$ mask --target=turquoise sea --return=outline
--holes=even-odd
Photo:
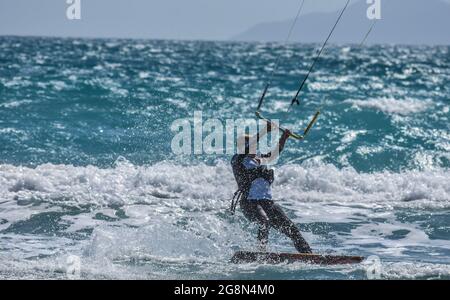
[[[230,119],[253,118],[260,94],[274,67],[277,57],[281,58],[262,110],[267,117],[279,119],[283,126],[300,131],[318,108],[322,115],[304,142],[290,140],[275,168],[274,197],[299,226],[315,251],[319,253],[377,256],[380,261],[380,278],[385,279],[450,278],[450,47],[384,45],[361,47],[353,45],[330,45],[325,51],[301,94],[301,104],[286,115],[286,110],[320,45],[295,44],[101,39],[74,39],[23,37],[0,37],[0,278],[65,278],[74,256],[79,259],[82,279],[367,279],[367,264],[326,267],[303,264],[231,264],[229,260],[235,250],[254,250],[256,246],[256,227],[248,222],[239,210],[232,217],[227,210],[236,187],[231,171],[229,154],[175,155],[171,149],[171,123],[180,118],[192,118],[195,111],[202,111],[204,118]],[[269,250],[290,252],[295,250],[288,239],[272,231]]]

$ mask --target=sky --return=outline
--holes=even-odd
[[[0,35],[25,35],[87,37],[115,37],[138,38],[173,39],[227,40],[236,35],[259,23],[292,19],[295,15],[301,0],[81,0],[81,20],[68,20],[66,16],[67,0],[0,0]],[[334,11],[340,8],[346,0],[305,0],[304,13]],[[351,0],[355,2],[367,0]]]
[[[81,0],[81,20],[68,20],[66,16],[67,0],[0,0],[0,35],[34,35],[57,36],[104,37],[130,37],[147,38],[224,40],[236,35],[254,25],[262,22],[283,20],[293,18],[302,0]],[[346,0],[306,0],[303,12],[330,11],[338,9]]]
[[[450,45],[450,35],[448,30],[450,26],[450,5],[439,0],[382,0],[381,19],[375,26],[366,40],[366,44],[397,44],[420,45]],[[348,8],[338,25],[330,41],[332,43],[360,43],[373,23],[367,16],[368,5],[365,1],[361,1]],[[314,13],[303,16],[299,19],[290,37],[290,41],[305,43],[315,43],[322,42],[328,34],[339,12]],[[292,24],[292,19],[284,21],[261,23],[232,38],[238,41],[274,41],[283,42]]]

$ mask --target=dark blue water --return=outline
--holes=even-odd
[[[204,120],[215,117],[224,123],[226,119],[253,118],[258,99],[279,55],[281,60],[262,110],[266,116],[280,120],[284,126],[300,132],[317,109],[321,110],[319,121],[304,142],[289,141],[277,166],[274,196],[303,231],[317,252],[377,256],[381,259],[382,278],[448,278],[450,274],[450,122],[450,47],[375,46],[360,48],[350,45],[330,46],[323,55],[300,97],[301,101],[289,114],[285,112],[317,49],[317,45],[305,45],[127,40],[96,40],[0,37],[0,276],[4,278],[65,278],[68,255],[77,255],[81,261],[81,276],[85,278],[366,278],[366,265],[327,268],[300,264],[273,266],[255,264],[236,266],[227,262],[236,249],[255,249],[255,228],[239,213],[233,218],[225,212],[235,189],[227,154],[175,155],[171,149],[172,123],[179,118],[192,118],[195,111],[202,111]],[[294,251],[288,240],[273,231],[270,242],[272,251]]]

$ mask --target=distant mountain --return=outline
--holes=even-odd
[[[378,21],[366,43],[411,44],[437,44],[450,45],[450,4],[441,0],[382,0],[382,19]],[[373,22],[366,17],[368,5],[364,0],[352,5],[348,8],[331,41],[337,43],[360,43]],[[290,41],[309,43],[307,42],[320,42],[324,40],[338,16],[338,12],[331,13],[313,13],[300,16]],[[293,20],[288,20],[280,22],[261,23],[234,37],[230,40],[245,41],[284,41]]]

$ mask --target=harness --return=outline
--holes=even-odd
[[[243,154],[235,154],[233,157],[231,162],[234,176],[238,186],[238,190],[234,193],[230,209],[233,214],[234,214],[236,207],[238,202],[247,200],[250,188],[253,181],[259,178],[262,178],[266,180],[271,184],[273,183],[274,179],[274,175],[273,170],[269,169],[265,166],[259,166],[252,169],[248,169],[244,166],[243,162],[247,155]]]

